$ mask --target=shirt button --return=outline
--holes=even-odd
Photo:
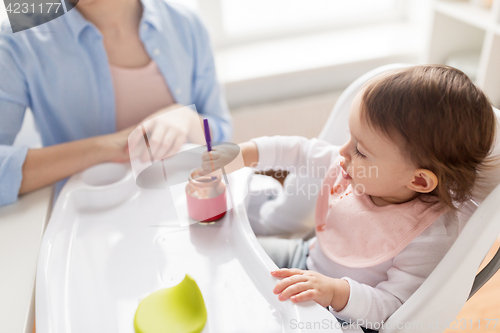
[[[181,89],[177,88],[175,91],[175,92],[177,95],[181,94],[182,90],[181,92]]]
[[[153,53],[155,54],[153,55],[159,55],[160,54],[160,50],[158,49],[154,49]]]
[[[147,24],[143,24],[142,26],[143,30],[147,30],[148,29],[148,25]]]

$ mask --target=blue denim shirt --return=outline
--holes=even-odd
[[[17,198],[22,178],[22,168],[28,148],[11,146],[21,127],[26,108],[31,108],[44,146],[52,145],[115,132],[115,107],[114,90],[102,34],[93,24],[85,19],[77,10],[73,9],[59,18],[34,28],[13,34],[7,21],[3,23],[0,35],[0,206],[14,202]],[[230,141],[232,134],[232,124],[221,86],[217,80],[213,56],[207,31],[198,16],[180,5],[167,3],[162,0],[141,0],[143,4],[143,13],[140,24],[139,35],[148,54],[157,64],[176,102],[185,105],[195,104],[197,111],[209,120],[214,141]]]

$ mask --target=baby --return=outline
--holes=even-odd
[[[369,81],[356,96],[351,106],[349,120],[350,140],[339,148],[320,140],[281,136],[257,138],[240,145],[245,165],[254,167],[260,170],[273,169],[293,171],[306,166],[323,170],[324,179],[316,205],[316,236],[307,242],[274,239],[273,242],[261,242],[270,256],[282,269],[270,272],[275,277],[282,278],[273,291],[281,301],[289,299],[293,302],[313,300],[325,307],[340,319],[376,323],[382,323],[403,304],[430,274],[454,242],[459,232],[455,216],[461,204],[471,198],[479,171],[494,163],[489,157],[495,140],[496,121],[494,112],[486,96],[459,70],[445,66],[430,65],[412,67],[383,74]],[[212,153],[203,155],[203,168],[209,173],[214,165],[223,165],[224,150],[215,148]],[[287,241],[294,243],[292,252],[288,245],[279,247]]]

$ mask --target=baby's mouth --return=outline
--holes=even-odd
[[[346,171],[342,168],[342,174],[343,178],[347,180],[352,179]]]
[[[346,173],[344,161],[340,161],[340,165],[342,170],[342,174],[343,178],[347,180],[352,179],[347,172]]]

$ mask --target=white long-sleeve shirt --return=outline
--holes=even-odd
[[[307,268],[333,278],[342,278],[348,281],[350,286],[350,295],[347,305],[340,311],[329,310],[340,319],[357,321],[361,320],[365,323],[380,323],[387,320],[418,288],[430,274],[447,252],[458,236],[463,222],[457,214],[451,210],[441,216],[418,236],[395,257],[378,265],[365,268],[353,268],[342,266],[331,260],[324,254],[314,238],[310,241],[310,252],[307,262]],[[256,168],[260,170],[275,169],[298,173],[312,177],[324,178],[328,169],[332,163],[339,155],[339,147],[317,139],[308,139],[301,137],[292,137],[277,136],[256,138],[252,140],[258,146],[259,160]]]

